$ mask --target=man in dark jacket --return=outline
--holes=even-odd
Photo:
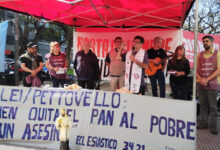
[[[93,89],[95,88],[95,85],[100,76],[99,69],[98,60],[96,56],[90,49],[90,45],[89,41],[84,41],[83,46],[83,50],[80,51],[76,53],[76,54],[74,62],[74,67],[78,80],[78,85],[82,87],[82,88]]]
[[[21,67],[23,71],[23,85],[29,87],[33,86],[37,86],[37,87],[41,86],[40,73],[43,67],[43,60],[42,56],[40,56],[37,52],[37,45],[33,42],[29,42],[27,45],[27,52],[25,54],[21,55],[19,59],[21,63]]]

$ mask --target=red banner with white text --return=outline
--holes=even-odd
[[[194,50],[194,32],[184,31],[183,32],[183,43],[185,47],[186,58],[187,57],[189,59],[190,63],[190,67],[193,68]],[[202,38],[206,35],[204,34],[199,33],[198,36],[198,47],[197,51],[198,53],[204,50],[203,44],[202,42]],[[214,39],[214,48],[218,50],[220,50],[220,35],[209,35],[212,36]]]
[[[158,36],[162,37],[163,41],[162,49],[168,50],[174,52],[176,47],[180,45],[184,44],[186,51],[186,57],[189,59],[191,68],[193,68],[193,60],[194,56],[193,52],[194,42],[194,32],[185,31],[181,30],[164,29],[154,30],[151,29],[132,32],[108,32],[110,31],[95,32],[95,28],[94,30],[88,30],[84,31],[84,30],[77,31],[74,35],[74,53],[75,55],[77,51],[82,50],[82,44],[84,40],[86,40],[90,41],[92,50],[97,56],[99,60],[99,63],[102,75],[102,79],[107,80],[109,75],[109,71],[107,66],[105,64],[105,58],[110,50],[114,48],[114,38],[118,36],[122,37],[123,41],[126,43],[126,47],[124,47],[128,50],[131,49],[132,45],[132,41],[136,35],[139,35],[144,37],[145,41],[142,47],[146,50],[152,47],[153,45],[153,41],[154,37]],[[202,37],[206,35],[204,34],[198,34],[198,52],[203,51],[204,49],[202,41]],[[211,35],[215,39],[214,43],[214,47],[218,50],[220,50],[220,36],[218,35]]]
[[[114,41],[115,37],[120,36],[126,44],[125,49],[130,50],[133,44],[132,41],[136,35],[139,35],[144,37],[145,41],[142,48],[146,50],[152,47],[154,37],[158,36],[162,37],[163,41],[162,48],[163,48],[170,51],[174,51],[176,46],[182,44],[183,37],[182,32],[181,30],[167,30],[155,31],[149,30],[151,31],[139,32],[76,32],[74,35],[74,53],[75,55],[77,51],[82,50],[82,45],[84,40],[89,40],[91,44],[91,48],[92,50],[97,56],[99,60],[99,63],[102,75],[102,79],[107,80],[109,75],[108,67],[105,64],[105,58],[110,50],[114,48]]]

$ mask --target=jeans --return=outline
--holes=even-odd
[[[155,75],[151,76],[149,76],[151,84],[152,89],[152,93],[154,97],[158,97],[157,88],[157,82],[158,82],[160,89],[160,97],[165,98],[165,77],[163,72],[161,71],[163,70],[158,70]]]
[[[65,79],[58,79],[52,76],[53,86],[54,87],[59,87],[59,85],[60,83],[62,88],[63,87],[65,86],[63,85],[67,83],[67,80]]]

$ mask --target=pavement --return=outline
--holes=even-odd
[[[38,150],[40,149],[27,148],[23,147],[13,146],[6,144],[8,145],[4,145],[0,144],[0,149],[3,150]]]

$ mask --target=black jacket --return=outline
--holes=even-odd
[[[25,66],[30,69],[33,70],[33,61],[36,61],[37,66],[35,67],[39,67],[41,62],[42,63],[43,63],[43,59],[41,55],[37,54],[35,56],[30,54],[31,53],[26,52],[26,53],[20,56],[19,59],[21,63],[25,63]],[[32,73],[23,71],[23,75],[26,76],[31,74]],[[40,73],[39,71],[38,76]]]
[[[175,70],[181,72],[181,71],[185,72],[185,75],[183,76],[178,76],[178,77],[171,75],[170,77],[170,81],[175,83],[178,84],[187,84],[187,76],[190,72],[190,67],[188,59],[185,59],[185,61],[182,61],[182,59],[178,60],[175,60],[174,62],[170,60],[169,60],[167,68],[167,71]]]
[[[89,51],[86,55],[84,52],[84,50],[82,50],[78,52],[77,51],[74,62],[74,67],[76,74],[78,78],[78,80],[98,80],[100,76],[99,66],[98,64],[98,60],[95,54],[90,50]]]

